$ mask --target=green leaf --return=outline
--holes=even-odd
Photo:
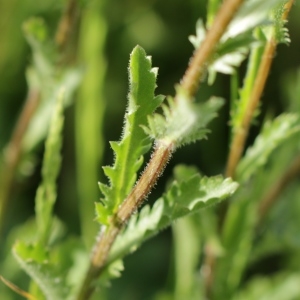
[[[294,300],[300,298],[300,287],[299,283],[300,277],[298,273],[279,273],[274,276],[262,277],[256,277],[248,283],[246,287],[233,298],[233,300],[279,300],[283,299],[288,300]]]
[[[42,243],[46,243],[49,238],[52,221],[52,215],[53,207],[55,203],[57,195],[56,188],[56,181],[60,170],[61,162],[61,154],[60,154],[62,142],[62,132],[64,120],[63,113],[63,94],[61,93],[58,98],[54,109],[48,136],[46,141],[44,157],[42,169],[42,182],[39,187],[36,194],[36,208],[35,206],[38,234],[38,238]]]
[[[255,82],[257,75],[258,70],[262,59],[266,38],[264,34],[260,28],[256,28],[254,34],[257,40],[262,41],[254,45],[251,50],[250,57],[248,61],[247,70],[246,75],[244,79],[243,86],[239,91],[239,99],[233,99],[232,103],[231,114],[231,119],[232,133],[241,128],[244,121],[245,115],[247,113],[249,98],[251,95]],[[258,116],[258,111],[254,114]]]
[[[221,176],[211,177],[212,178],[202,177],[198,174],[196,174],[179,182],[175,180],[164,196],[157,200],[152,208],[147,204],[138,215],[134,215],[130,220],[126,229],[117,239],[112,249],[109,261],[113,261],[137,249],[145,240],[154,235],[164,228],[170,225],[174,220],[198,211],[209,206],[217,203],[233,194],[237,188],[238,185],[229,178],[225,179]]]
[[[237,176],[241,181],[245,181],[249,179],[257,170],[259,168],[266,164],[270,155],[274,150],[288,139],[292,135],[300,131],[299,116],[295,114],[282,114],[273,121],[271,122],[266,122],[261,132],[255,141],[254,145],[248,149],[245,155],[240,162],[237,168]]]
[[[44,294],[47,300],[62,300],[66,299],[69,294],[69,287],[65,283],[62,277],[60,277],[55,270],[55,267],[49,263],[49,257],[45,247],[38,243],[34,245],[28,245],[22,242],[17,242],[13,248],[13,253],[20,265],[25,271],[37,284],[40,288]]]
[[[143,162],[143,155],[150,149],[151,145],[150,140],[144,132],[141,126],[145,126],[147,121],[147,116],[153,113],[156,108],[161,104],[163,97],[154,95],[156,84],[157,69],[151,69],[151,57],[147,57],[145,51],[137,45],[131,53],[129,68],[129,73],[130,89],[128,97],[128,104],[122,138],[120,142],[111,142],[110,144],[115,153],[115,161],[113,166],[104,167],[104,171],[110,181],[110,185],[98,184],[105,198],[101,200],[103,202],[96,204],[97,219],[103,224],[108,224],[108,217],[117,209],[120,204],[126,197],[130,191],[136,180],[137,173]]]
[[[212,119],[216,117],[216,111],[220,108],[223,103],[222,99],[218,98],[213,98],[203,104],[194,104],[185,91],[179,87],[177,87],[177,93],[176,100],[170,97],[168,98],[169,106],[163,105],[164,116],[157,114],[148,117],[149,128],[144,127],[145,131],[154,139],[159,140],[163,140],[167,143],[172,143],[177,147],[205,138],[208,132],[207,125]]]
[[[285,26],[287,22],[287,21],[283,19],[283,17],[285,10],[285,5],[288,1],[287,0],[283,1],[282,1],[274,8],[271,15],[271,19],[274,25],[272,28],[264,28],[265,33],[268,38],[275,38],[276,42],[279,43],[289,44],[290,43],[290,39],[288,30]]]

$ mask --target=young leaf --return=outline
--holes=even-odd
[[[36,198],[36,206],[35,208],[39,240],[43,243],[47,243],[49,237],[52,221],[52,215],[53,207],[57,197],[56,190],[56,181],[59,173],[61,162],[61,155],[60,153],[62,141],[62,130],[64,121],[63,114],[63,96],[62,92],[58,97],[52,118],[48,137],[46,141],[44,159],[42,169],[42,182],[37,191]]]
[[[237,168],[237,176],[240,180],[245,181],[249,179],[257,170],[267,162],[270,155],[273,151],[277,147],[283,143],[292,135],[300,131],[299,120],[299,116],[295,114],[283,114],[278,117],[272,122],[266,122],[260,134],[256,139],[254,145],[248,149],[245,155],[240,162]]]
[[[216,112],[224,102],[219,98],[213,98],[203,104],[194,104],[188,96],[186,92],[178,86],[176,100],[170,97],[168,98],[169,106],[163,105],[164,116],[157,114],[148,117],[149,128],[144,127],[145,131],[154,139],[158,140],[162,140],[173,144],[177,147],[205,138],[209,130],[206,128],[208,123],[216,116]]]
[[[47,300],[62,300],[66,299],[69,294],[69,287],[65,283],[63,279],[54,270],[54,266],[49,263],[49,258],[44,246],[39,243],[32,245],[28,245],[22,242],[17,242],[13,248],[13,253],[15,257],[21,266],[25,271],[37,284],[43,292]]]
[[[131,53],[129,68],[130,90],[128,97],[128,105],[125,117],[125,124],[122,138],[120,142],[110,142],[111,146],[115,153],[115,161],[113,166],[104,167],[104,171],[110,181],[110,185],[100,183],[99,186],[104,196],[101,203],[96,204],[97,219],[103,224],[108,224],[108,218],[119,206],[121,202],[125,199],[136,180],[136,175],[143,162],[143,156],[150,148],[151,144],[149,139],[142,129],[141,125],[146,125],[147,119],[147,115],[152,114],[157,107],[162,103],[163,96],[154,96],[156,84],[157,69],[151,69],[151,58],[147,57],[145,51],[137,45]]]
[[[147,205],[143,208],[139,214],[132,216],[125,231],[117,239],[112,249],[109,260],[110,262],[127,254],[136,249],[148,238],[156,234],[162,229],[170,225],[175,220],[182,217],[219,202],[230,196],[237,188],[237,184],[230,179],[224,179],[220,176],[213,177],[209,178],[205,177],[201,178],[199,174],[198,173],[179,182],[175,180],[165,195],[156,201],[152,209]]]

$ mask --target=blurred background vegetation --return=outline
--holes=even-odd
[[[195,32],[196,19],[205,18],[207,1],[191,0],[186,1],[126,0],[120,1],[78,0],[76,14],[68,42],[55,58],[56,68],[60,70],[76,70],[81,75],[81,80],[71,97],[65,112],[65,121],[62,170],[59,179],[56,213],[65,224],[66,232],[75,235],[84,234],[87,246],[92,244],[97,225],[92,223],[93,216],[93,203],[100,198],[97,181],[106,181],[100,165],[112,164],[113,158],[108,141],[118,140],[122,132],[123,117],[126,106],[128,83],[127,67],[130,53],[135,45],[140,44],[152,58],[153,66],[159,67],[157,94],[174,95],[174,83],[178,82],[183,75],[193,48],[187,37]],[[54,37],[61,19],[68,5],[68,1],[56,0],[35,1],[31,0],[0,0],[0,147],[3,158],[29,91],[26,75],[28,68],[32,63],[32,51],[24,36],[24,23],[34,16],[44,19],[49,32],[50,39],[54,44]],[[30,151],[23,151],[13,183],[0,241],[0,253],[1,257],[0,274],[4,275],[25,289],[28,280],[25,274],[19,270],[8,253],[14,240],[22,235],[21,225],[30,222],[34,215],[34,201],[36,189],[41,179],[40,170],[44,146],[44,136],[31,145]],[[125,271],[120,279],[113,281],[113,286],[108,292],[108,299],[151,299],[172,285],[172,261],[171,230],[166,230],[157,237],[146,243],[137,253],[125,259]],[[266,114],[277,115],[287,108],[287,88],[295,78],[300,65],[300,6],[297,2],[292,9],[288,25],[292,42],[290,46],[280,45],[278,49],[263,98],[261,120]],[[225,105],[216,121],[211,126],[212,130],[209,140],[178,150],[149,200],[157,198],[161,193],[171,173],[173,166],[178,163],[195,164],[205,175],[215,175],[223,172],[227,155],[229,132],[228,123],[229,105]],[[212,94],[229,99],[229,77],[219,75],[213,87],[203,85],[198,94],[199,101],[204,101]],[[0,295],[7,295],[5,299],[18,299],[20,297],[7,292],[7,288],[0,284]],[[257,124],[249,138],[250,143],[261,124]],[[2,169],[5,170],[5,163],[2,158]],[[241,71],[241,79],[244,71],[243,65]],[[47,127],[47,123],[40,125]]]

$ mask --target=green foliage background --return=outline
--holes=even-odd
[[[86,18],[80,26],[79,44],[76,53],[78,64],[89,70],[90,81],[83,83],[74,96],[73,104],[66,108],[64,133],[62,169],[59,179],[58,199],[55,208],[56,213],[66,224],[66,231],[75,235],[80,234],[79,221],[80,215],[86,210],[88,215],[91,210],[82,206],[82,196],[91,205],[101,197],[97,185],[97,180],[106,181],[100,165],[112,165],[113,157],[108,141],[119,140],[127,98],[128,86],[127,73],[129,54],[137,44],[141,45],[152,58],[152,65],[159,68],[157,94],[174,95],[174,83],[179,81],[188,63],[193,47],[188,40],[188,36],[195,33],[195,25],[198,18],[204,18],[206,11],[206,1],[136,0],[87,1],[82,0],[81,6],[85,7]],[[31,52],[22,32],[22,24],[29,18],[34,16],[44,18],[52,35],[55,30],[66,1],[1,0],[0,6],[0,150],[4,150],[23,105],[27,90],[25,75],[26,68],[31,61]],[[161,291],[166,290],[172,286],[172,259],[174,252],[171,246],[171,230],[166,230],[146,244],[133,256],[125,258],[125,270],[122,278],[112,281],[113,287],[107,291],[108,299],[135,299],[164,299]],[[277,115],[290,108],[288,88],[294,81],[300,66],[300,18],[300,6],[297,2],[292,9],[288,26],[292,42],[290,46],[279,45],[269,79],[263,97],[262,114],[259,120],[268,115]],[[206,175],[215,175],[223,172],[228,151],[229,129],[227,122],[229,113],[229,103],[222,108],[219,116],[211,125],[212,133],[207,141],[200,142],[178,150],[163,176],[149,198],[149,202],[161,194],[174,166],[177,162],[196,165]],[[29,155],[23,158],[14,187],[13,196],[8,208],[5,233],[8,243],[1,245],[0,254],[2,258],[17,237],[23,234],[19,226],[33,217],[35,192],[41,179],[40,170],[44,147],[41,140]],[[201,99],[207,99],[213,90],[214,95],[229,99],[229,80],[227,76],[218,75],[214,88],[204,85],[200,88]],[[10,270],[6,277],[15,274],[10,278],[25,290],[29,278],[23,273],[14,274],[16,267],[15,263],[9,256],[0,266],[0,273],[4,270]],[[84,99],[92,88],[96,88],[89,108],[84,107]],[[86,228],[86,243],[91,244],[95,232],[95,228]],[[260,272],[268,272],[269,266],[275,265],[271,258],[260,268]],[[249,139],[250,143],[260,127],[259,121],[252,131]],[[95,156],[94,160],[84,161],[91,153]],[[7,288],[0,284],[0,293]],[[90,87],[84,86],[91,82],[95,83]],[[300,110],[298,93],[298,107],[293,109]],[[8,299],[20,299],[16,296]],[[81,140],[76,145],[76,138]],[[94,22],[94,26],[86,21]],[[79,124],[86,124],[84,128]]]

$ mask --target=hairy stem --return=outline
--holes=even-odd
[[[40,93],[37,89],[33,89],[29,91],[29,92],[23,108],[16,125],[10,140],[5,150],[3,166],[1,171],[0,192],[0,235],[3,228],[8,203],[10,195],[12,191],[15,176],[22,154],[22,143],[24,135],[27,129],[32,117],[36,110],[39,104],[40,100]]]
[[[77,299],[79,300],[88,299],[94,291],[93,283],[101,273],[106,265],[106,262],[111,248],[118,234],[130,217],[142,203],[156,182],[159,176],[162,172],[168,161],[172,153],[174,148],[172,143],[168,143],[158,142],[155,150],[144,172],[131,192],[124,201],[115,215],[111,218],[111,224],[100,233],[99,238],[96,243],[92,254],[90,266]]]
[[[105,266],[111,247],[119,232],[130,217],[138,208],[142,203],[150,191],[165,167],[174,149],[174,145],[177,141],[171,142],[158,141],[154,152],[149,163],[141,177],[138,181],[136,185],[120,207],[118,211],[112,218],[111,225],[101,233],[98,240],[95,245],[91,260],[90,266],[78,296],[78,300],[89,299],[94,290],[93,283],[95,279],[99,276]],[[199,86],[199,82],[203,71],[208,60],[213,53],[216,46],[239,7],[243,2],[243,0],[225,0],[216,18],[200,48],[196,51],[190,62],[189,66],[181,81],[181,85],[190,96],[194,96]]]

